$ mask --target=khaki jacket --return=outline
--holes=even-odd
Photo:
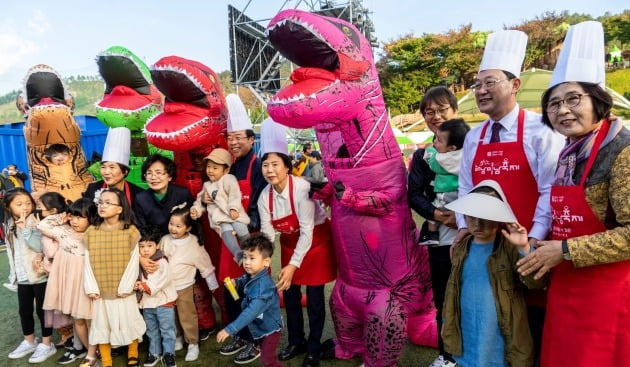
[[[509,366],[516,367],[531,367],[534,362],[534,350],[532,338],[528,324],[527,313],[524,295],[524,285],[530,288],[540,288],[544,286],[546,279],[537,281],[533,280],[533,275],[526,277],[520,277],[516,271],[516,263],[519,258],[518,250],[498,233],[493,252],[490,256],[487,263],[492,290],[494,295],[499,325],[505,344],[505,359]],[[464,260],[467,257],[472,236],[468,236],[456,246],[453,253],[451,274],[448,281],[445,297],[443,312],[444,321],[442,332],[445,350],[454,355],[462,355],[462,348],[460,294],[461,278]]]

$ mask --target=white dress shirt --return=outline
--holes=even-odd
[[[539,197],[534,215],[532,228],[528,235],[539,240],[545,239],[551,227],[550,192],[556,169],[559,154],[565,143],[565,138],[542,123],[540,114],[525,110],[523,138],[524,150],[531,169],[538,186]],[[468,193],[474,186],[472,182],[472,163],[475,156],[482,129],[486,121],[471,130],[466,136],[464,144],[459,180],[459,198]],[[500,131],[500,142],[513,142],[517,140],[519,106],[517,104],[514,109],[498,121],[503,127]],[[467,227],[463,215],[457,214],[457,224],[460,229]],[[492,129],[488,128],[484,137],[483,144],[489,144]]]
[[[310,190],[310,183],[301,178],[293,177],[293,201],[299,222],[300,231],[299,238],[289,264],[293,265],[299,268],[302,262],[304,257],[311,247],[313,238],[313,230],[314,226],[321,224],[327,219],[326,214],[322,208],[309,198],[308,194]],[[275,231],[272,225],[271,221],[288,216],[292,213],[289,195],[289,183],[288,181],[282,193],[277,193],[270,184],[264,188],[258,200],[258,208],[261,224],[261,232],[265,234],[269,239],[273,241],[275,237]],[[273,204],[273,219],[269,210],[269,190],[272,190]]]

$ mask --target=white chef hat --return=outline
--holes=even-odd
[[[601,23],[596,21],[586,21],[574,25],[570,27],[565,38],[556,66],[553,72],[550,84],[550,88],[561,83],[568,82],[588,82],[598,84],[605,89],[605,59],[604,36],[603,28]]]
[[[517,219],[508,203],[505,195],[499,184],[493,180],[484,180],[478,184],[467,194],[450,203],[445,205],[446,208],[455,212],[473,217],[500,222],[509,223],[517,222]],[[495,190],[499,195],[500,199],[483,193],[471,192],[476,189],[484,186],[489,187]]]
[[[261,141],[260,154],[262,155],[273,152],[287,154],[288,156],[288,147],[286,133],[287,127],[277,123],[270,118],[266,118],[261,125]]]
[[[479,70],[480,71],[495,69],[507,71],[519,78],[524,58],[528,37],[524,32],[516,30],[502,30],[491,34],[488,36]]]
[[[131,138],[131,133],[129,129],[125,127],[118,127],[114,128],[109,128],[104,147],[101,162],[115,162],[124,165],[125,167],[129,167],[130,148]]]
[[[228,111],[227,132],[229,133],[237,131],[246,130],[252,130],[252,124],[250,120],[245,107],[243,103],[239,97],[235,94],[228,94],[226,97],[226,102]]]

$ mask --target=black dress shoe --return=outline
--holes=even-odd
[[[284,361],[289,360],[293,358],[299,354],[305,353],[306,351],[306,345],[303,343],[296,345],[289,345],[286,347],[279,353],[278,358],[279,360]]]
[[[320,351],[319,359],[322,360],[334,359],[336,358],[335,351],[335,345],[332,339],[328,339],[321,344]]]
[[[307,353],[302,363],[301,367],[319,367],[319,358],[318,354],[315,354]]]

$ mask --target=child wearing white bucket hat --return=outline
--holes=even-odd
[[[534,362],[534,348],[528,322],[523,288],[542,288],[544,280],[534,281],[533,276],[520,278],[516,270],[516,262],[531,251],[526,229],[518,223],[499,184],[492,180],[483,180],[466,195],[446,205],[447,209],[464,215],[470,234],[455,247],[452,259],[452,268],[446,291],[443,314],[444,320],[442,332],[445,350],[451,354],[459,366],[531,366]]]

